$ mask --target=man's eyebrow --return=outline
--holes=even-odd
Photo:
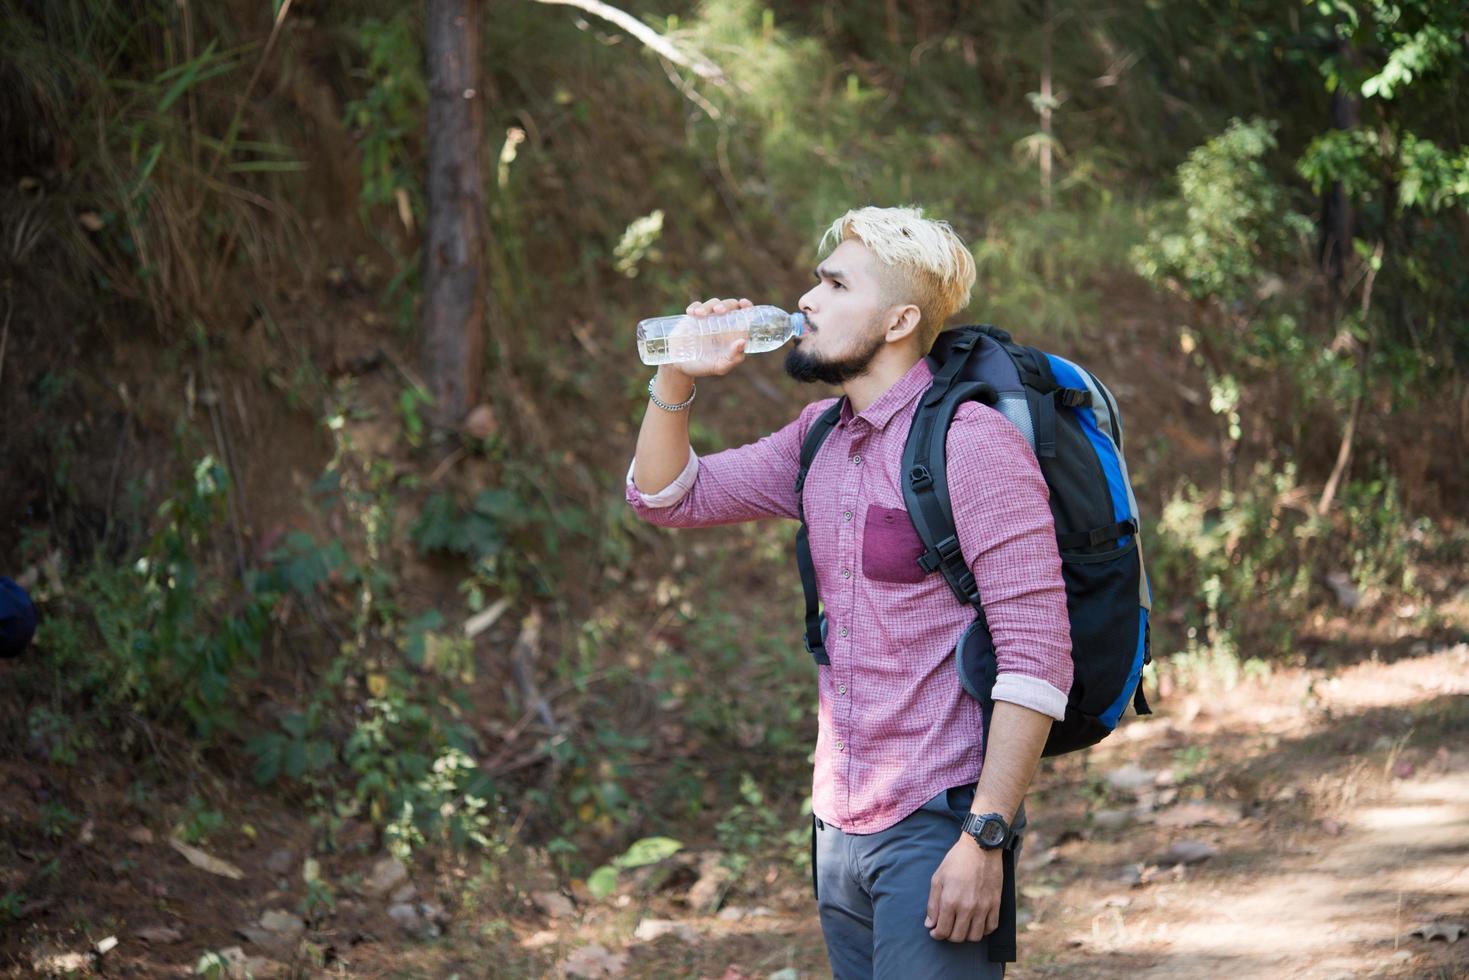
[[[820,266],[812,273],[818,278],[826,278],[848,282],[849,280],[845,273],[839,270],[829,268],[825,266]]]

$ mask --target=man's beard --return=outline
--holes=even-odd
[[[885,343],[885,332],[875,330],[870,339],[856,351],[844,357],[832,360],[824,360],[811,353],[801,350],[799,344],[787,352],[784,364],[785,372],[796,381],[807,383],[819,382],[831,385],[841,385],[864,374]]]

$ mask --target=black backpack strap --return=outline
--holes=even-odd
[[[902,490],[910,517],[926,549],[917,562],[926,572],[940,571],[958,600],[973,607],[980,630],[989,631],[977,584],[959,545],[947,483],[946,435],[960,405],[974,399],[991,406],[998,402],[998,392],[986,382],[957,380],[977,345],[977,337],[961,340],[954,345],[915,414],[904,450]],[[1014,962],[1017,957],[1016,855],[1012,846],[1002,853],[1002,893],[997,930],[988,937],[988,958],[993,962]],[[983,741],[987,744],[993,713],[993,698],[981,698]],[[997,328],[982,327],[978,330],[1006,345],[1010,336]]]
[[[1007,847],[1002,852],[1002,893],[997,928],[988,937],[988,959],[992,962],[1009,963],[1018,959],[1017,924],[1016,867],[1016,854],[1013,848]]]
[[[810,466],[821,446],[839,419],[845,398],[835,403],[814,422],[803,441],[795,490],[800,525],[796,537],[796,557],[806,602],[805,629],[805,645],[817,664],[824,665],[831,663],[824,647],[824,617],[821,613],[816,574],[810,551],[808,529],[804,516],[803,489]]]
[[[990,384],[974,381],[960,381],[951,385],[935,405],[927,396],[916,412],[905,447],[903,461],[903,493],[910,517],[926,550],[917,562],[926,572],[941,571],[958,601],[974,607],[982,622],[984,617],[977,585],[960,549],[947,484],[946,434],[960,404],[974,399],[994,405],[998,395]],[[962,352],[951,358],[967,357],[969,352]]]
[[[956,380],[968,364],[975,350],[979,345],[980,336],[984,328],[956,328],[942,339],[946,353],[923,397],[923,405],[931,407],[939,404],[952,388]],[[957,338],[950,342],[949,337]]]

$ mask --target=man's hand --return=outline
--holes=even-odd
[[[746,340],[741,339],[733,342],[717,357],[664,366],[660,371],[671,368],[689,378],[726,375],[744,361]],[[685,311],[691,317],[707,317],[750,307],[754,304],[747,298],[735,299],[713,299],[691,303]]]
[[[934,939],[955,942],[978,941],[998,927],[1003,869],[1000,850],[983,850],[969,835],[961,835],[932,877],[925,924]]]

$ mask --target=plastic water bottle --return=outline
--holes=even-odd
[[[746,354],[771,351],[781,346],[793,337],[799,337],[805,329],[805,316],[801,313],[788,313],[774,306],[761,305],[716,315],[699,317],[686,314],[645,319],[637,325],[637,343],[641,360],[647,365],[655,365],[716,359],[728,351],[730,345],[738,339],[747,339]]]

